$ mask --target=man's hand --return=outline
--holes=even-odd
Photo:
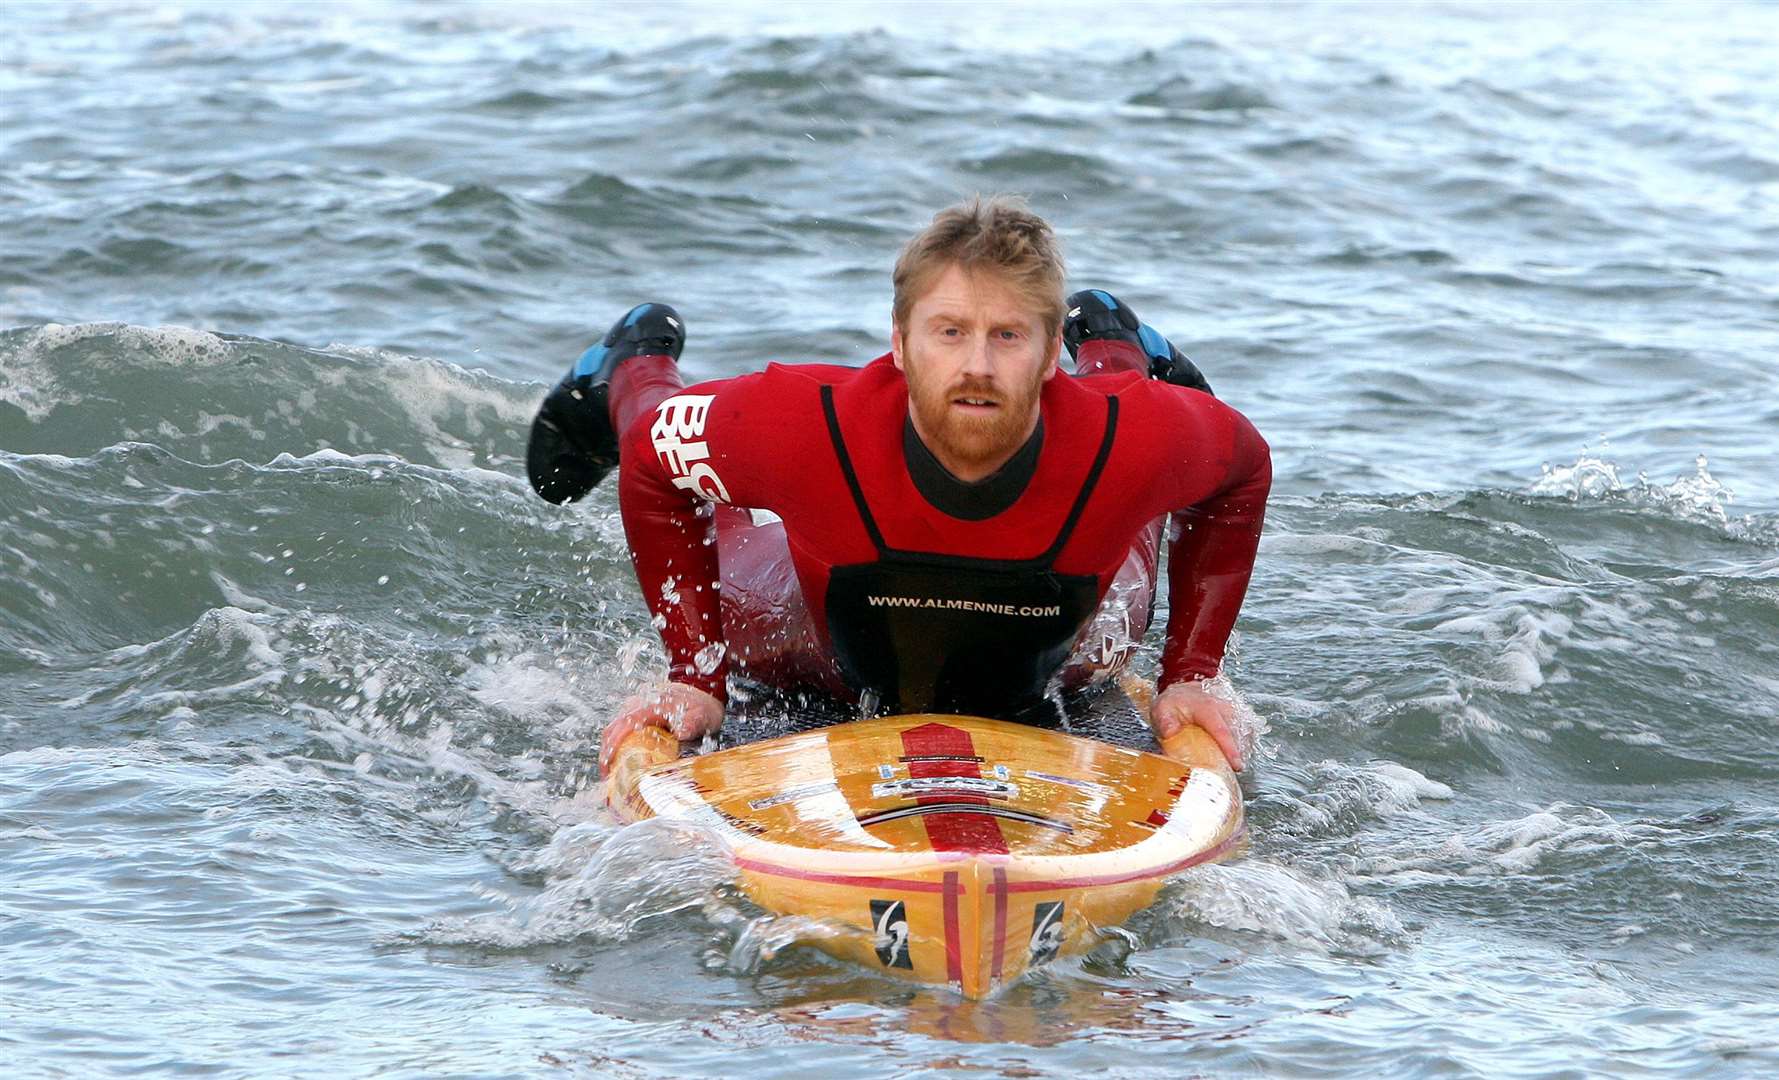
[[[600,759],[601,775],[608,774],[615,751],[629,734],[641,727],[653,726],[665,728],[682,741],[697,739],[719,729],[723,721],[723,704],[711,695],[695,687],[678,683],[669,683],[650,689],[626,701],[604,731],[601,742]]]
[[[1150,710],[1150,723],[1159,741],[1166,739],[1186,725],[1197,725],[1210,735],[1235,771],[1242,771],[1243,763],[1239,741],[1234,729],[1236,710],[1234,703],[1215,696],[1205,681],[1175,683],[1155,698]]]

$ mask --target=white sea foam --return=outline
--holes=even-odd
[[[1601,734],[1602,739],[1621,742],[1628,745],[1641,746],[1658,746],[1665,745],[1665,741],[1659,733],[1650,731],[1642,731],[1624,732],[1608,731]]]
[[[735,874],[724,847],[706,830],[686,822],[651,819],[616,829],[584,824],[558,834],[527,866],[552,875],[538,894],[510,906],[507,912],[437,923],[421,933],[421,940],[433,944],[463,944],[515,948],[584,939],[614,942],[630,938],[660,918],[689,909],[726,907],[721,889]]]
[[[38,347],[51,350],[101,334],[112,334],[121,345],[134,351],[141,359],[174,367],[193,367],[216,366],[232,362],[234,358],[230,345],[217,335],[203,330],[174,325],[146,327],[112,323],[101,323],[69,327],[50,324],[40,328],[33,344]]]
[[[1545,684],[1547,678],[1546,665],[1554,659],[1558,646],[1565,641],[1573,630],[1573,621],[1565,615],[1548,609],[1540,610],[1518,603],[1503,605],[1489,611],[1446,620],[1433,628],[1437,632],[1480,636],[1484,641],[1501,645],[1490,674],[1473,681],[1487,688],[1526,695]],[[1559,599],[1562,591],[1553,589],[1547,598],[1523,593],[1525,599]]]
[[[267,467],[289,467],[295,465],[355,466],[364,468],[381,467],[406,467],[412,464],[397,455],[386,453],[368,453],[350,454],[334,448],[320,448],[298,455],[287,451],[279,453],[267,463]]]
[[[532,652],[504,653],[502,648],[517,645],[515,641],[496,642],[489,660],[472,663],[462,678],[475,700],[535,723],[541,721],[554,725],[562,734],[585,736],[602,725],[604,714],[619,687],[598,664],[590,662],[585,667],[563,666],[555,658]]]
[[[272,614],[284,614],[286,609],[248,593],[228,577],[213,569],[209,574],[211,580],[217,587],[227,604],[237,609]]]
[[[442,360],[406,356],[381,350],[335,344],[328,347],[329,352],[374,361],[391,399],[400,407],[438,460],[458,469],[472,464],[475,450],[459,436],[448,433],[444,426],[459,411],[464,432],[472,439],[488,435],[478,410],[491,410],[494,422],[510,429],[524,428],[531,420],[536,407],[535,393],[517,384],[507,383],[481,372],[469,370]]]
[[[527,482],[521,477],[470,464],[464,464],[440,468],[413,462],[393,453],[347,453],[334,448],[319,448],[299,455],[287,451],[281,452],[265,463],[264,468],[287,468],[307,466],[348,467],[365,470],[377,477],[388,471],[447,480],[453,478],[469,480],[475,484],[505,488],[511,491],[529,493]]]
[[[1306,792],[1301,796],[1275,792],[1263,796],[1269,805],[1289,807],[1291,817],[1278,820],[1273,828],[1296,836],[1346,834],[1356,831],[1363,822],[1415,810],[1425,799],[1442,800],[1454,798],[1454,789],[1400,763],[1378,760],[1359,767],[1327,759],[1308,768]]]
[[[186,431],[169,420],[163,419],[156,424],[156,433],[166,440],[203,438],[227,427],[238,428],[253,441],[264,441],[268,436],[268,432],[255,426],[251,418],[225,414],[216,414],[200,411],[192,431]]]
[[[49,323],[34,328],[0,368],[0,401],[19,407],[33,423],[44,419],[59,406],[79,404],[85,397],[58,378],[51,356],[57,351],[98,336],[112,336],[121,348],[129,350],[133,360],[171,367],[215,366],[231,361],[233,354],[228,342],[210,332],[179,326],[141,327],[120,323],[104,322],[68,325]]]
[[[1462,594],[1463,590],[1455,585],[1405,590],[1397,595],[1385,598],[1379,605],[1380,609],[1398,615],[1411,618],[1429,614],[1448,607]]]
[[[284,672],[270,671],[227,684],[200,689],[165,691],[139,695],[135,699],[135,704],[150,710],[165,710],[169,713],[178,708],[194,709],[207,708],[238,702],[243,699],[250,699],[275,688],[285,680]]]
[[[1416,806],[1421,799],[1448,800],[1456,795],[1451,787],[1443,783],[1430,779],[1417,771],[1402,764],[1386,761],[1374,761],[1368,767],[1370,772],[1388,785],[1399,807]]]
[[[73,764],[125,765],[141,763],[150,766],[157,766],[165,762],[166,757],[159,744],[151,740],[141,740],[125,746],[37,746],[0,754],[0,764],[9,767],[59,766]]]
[[[1289,555],[1310,556],[1330,554],[1353,554],[1363,552],[1379,553],[1390,550],[1388,545],[1354,535],[1322,533],[1304,534],[1268,534],[1261,538],[1261,552],[1267,555]]]
[[[1622,824],[1604,811],[1590,807],[1558,803],[1516,818],[1487,822],[1463,832],[1451,833],[1438,847],[1405,855],[1380,855],[1364,861],[1366,871],[1374,876],[1399,877],[1404,873],[1461,874],[1479,876],[1532,873],[1550,856],[1562,853],[1580,854],[1603,849],[1620,849],[1635,841],[1635,828]]]
[[[1314,878],[1304,871],[1275,862],[1252,858],[1241,861],[1195,868],[1172,881],[1163,895],[1161,914],[1170,918],[1183,918],[1228,930],[1259,934],[1312,950],[1370,953],[1407,935],[1390,909],[1375,901],[1353,896],[1339,880]]]
[[[197,623],[197,633],[213,638],[218,646],[225,650],[231,650],[238,645],[244,646],[248,658],[267,668],[282,668],[282,659],[267,630],[267,616],[231,606],[211,609]]]
[[[15,352],[7,357],[5,364],[0,364],[0,401],[13,405],[23,411],[32,422],[43,421],[58,405],[78,403],[82,397],[62,386],[44,354],[47,350],[39,344],[52,335],[68,329],[55,323],[40,328]]]

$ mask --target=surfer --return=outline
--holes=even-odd
[[[532,427],[527,470],[539,495],[558,504],[584,495],[621,461],[619,502],[636,572],[670,658],[669,684],[629,701],[604,733],[602,763],[632,729],[655,724],[689,740],[719,729],[731,680],[845,701],[854,715],[935,710],[1057,725],[1057,693],[1085,695],[1109,685],[1150,623],[1163,521],[1168,522],[1170,611],[1158,688],[1146,718],[1159,738],[1196,723],[1241,767],[1232,706],[1211,687],[1249,580],[1271,480],[1269,447],[1242,414],[1216,400],[1196,367],[1124,304],[1100,289],[1063,296],[1064,264],[1051,226],[1014,199],[995,196],[944,209],[904,247],[895,267],[891,351],[862,367],[771,364],[762,372],[685,387],[677,370],[686,328],[674,308],[653,302],[628,311],[547,396]],[[1075,362],[1075,377],[1056,378],[1065,346]]]

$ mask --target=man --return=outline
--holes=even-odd
[[[534,426],[528,464],[534,487],[551,502],[580,497],[621,459],[620,504],[638,576],[670,656],[670,685],[629,703],[604,734],[602,762],[636,726],[660,725],[689,740],[721,726],[730,671],[782,687],[811,686],[857,705],[857,712],[961,712],[1055,725],[1055,688],[1099,681],[1122,665],[1129,645],[1080,646],[1084,628],[1121,604],[1134,637],[1147,628],[1161,519],[1170,516],[1170,616],[1159,684],[1148,718],[1158,737],[1197,723],[1242,767],[1230,704],[1209,690],[1249,579],[1270,485],[1270,451],[1245,417],[1217,401],[1188,360],[1107,293],[1091,290],[1063,299],[1063,264],[1051,227],[1016,201],[997,197],[948,208],[906,246],[895,268],[892,352],[862,367],[770,365],[764,372],[683,388],[675,368],[685,331],[673,308],[649,303],[630,311],[547,398]],[[1065,342],[1076,363],[1076,376],[1056,378]]]

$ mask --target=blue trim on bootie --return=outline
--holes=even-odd
[[[1140,344],[1150,358],[1166,362],[1172,359],[1173,348],[1167,339],[1147,324],[1143,324],[1139,327],[1138,334]]]

